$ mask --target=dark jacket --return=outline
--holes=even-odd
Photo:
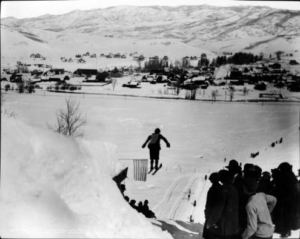
[[[234,185],[237,190],[239,199],[238,212],[239,210],[239,224],[240,228],[239,229],[241,234],[244,231],[247,225],[247,217],[246,206],[248,202],[249,196],[244,191],[244,178],[240,177],[235,180]]]
[[[206,203],[205,208],[205,212],[204,210],[206,220],[208,219],[211,214],[212,210],[215,206],[218,201],[217,202],[218,197],[219,189],[220,191],[221,184],[217,183],[213,184],[212,185],[209,189],[207,195]]]
[[[274,191],[274,195],[277,199],[277,204],[272,214],[273,218],[273,221],[275,225],[275,232],[280,234],[285,233],[291,230],[295,230],[299,229],[300,224],[299,205],[298,186],[298,182],[296,177],[292,171],[289,172],[281,173],[275,183]]]
[[[221,186],[218,195],[218,199],[215,206],[212,210],[211,214],[207,220],[207,224],[210,225],[209,231],[214,234],[220,236],[226,236],[235,235],[239,233],[239,220],[238,207],[239,203],[238,192],[232,184],[228,183]]]
[[[148,148],[150,149],[159,150],[161,149],[160,144],[160,140],[162,139],[168,146],[169,144],[169,143],[165,137],[163,135],[154,133],[152,135],[148,136],[148,137],[145,143],[146,145],[148,142]]]
[[[213,183],[211,187],[209,189],[207,195],[206,203],[204,212],[206,221],[205,222],[202,235],[203,238],[208,239],[213,238],[210,234],[209,230],[206,227],[206,225],[207,221],[212,213],[213,208],[215,207],[218,201],[218,195],[221,185],[222,184],[217,183]]]

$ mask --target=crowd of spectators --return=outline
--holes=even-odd
[[[207,198],[205,208],[205,219],[206,219],[202,236],[206,239],[271,239],[274,233],[278,233],[282,239],[291,236],[291,231],[300,229],[300,183],[293,171],[292,165],[286,162],[280,164],[277,168],[264,172],[258,165],[250,164],[245,164],[242,171],[241,165],[234,159],[229,162],[226,170],[223,169],[218,172],[213,173],[208,177],[212,184],[207,194]],[[298,175],[300,177],[300,169]]]
[[[148,203],[149,203],[147,199],[142,202],[141,200],[136,206],[136,200],[132,199],[130,201],[130,198],[128,196],[124,195],[126,188],[124,184],[121,184],[120,186],[120,190],[124,198],[130,205],[130,206],[136,210],[140,213],[142,213],[145,217],[150,218],[156,218],[155,213],[149,209]]]

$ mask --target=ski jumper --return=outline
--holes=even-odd
[[[159,154],[160,148],[161,150],[160,143],[161,138],[168,146],[169,144],[169,143],[165,137],[158,133],[153,133],[152,135],[148,136],[148,137],[145,143],[146,144],[148,143],[149,152],[150,156],[151,166],[151,169],[153,165],[153,161],[155,161],[155,164],[157,168],[158,166]]]

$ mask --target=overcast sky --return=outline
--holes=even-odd
[[[300,10],[300,3],[293,1],[240,1],[218,0],[102,0],[98,1],[92,0],[81,0],[79,1],[2,1],[1,6],[1,18],[10,17],[10,16],[15,17],[20,19],[23,18],[35,17],[47,14],[55,15],[67,13],[74,10],[87,10],[99,8],[105,8],[113,6],[127,5],[134,6],[145,6],[162,5],[167,6],[190,5],[198,5],[205,4],[219,6],[233,6],[241,5],[264,6],[269,6],[273,8],[296,10]]]

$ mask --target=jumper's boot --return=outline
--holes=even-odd
[[[154,170],[153,169],[153,160],[151,160],[150,171]]]
[[[155,170],[158,170],[158,160],[156,160],[155,163]]]

